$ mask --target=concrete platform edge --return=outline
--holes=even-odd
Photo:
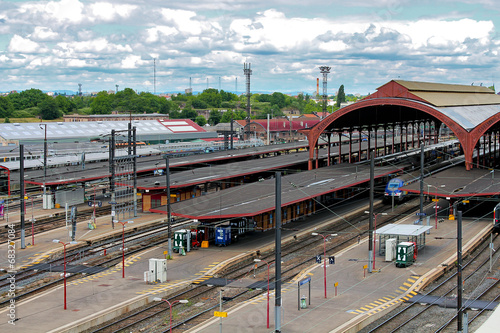
[[[332,333],[355,333],[393,310],[394,306],[401,303],[403,297],[407,296],[410,292],[415,291],[417,292],[423,289],[435,280],[445,272],[457,258],[456,253],[443,262],[449,266],[443,266],[442,264],[438,267],[431,270],[427,273],[419,278],[411,287],[388,307],[381,310],[382,306],[372,309],[370,312],[356,316],[356,317],[344,324],[329,332]],[[492,228],[491,225],[484,228],[483,230],[470,240],[463,247],[463,255],[469,254],[478,244],[482,242],[487,235],[491,232]]]

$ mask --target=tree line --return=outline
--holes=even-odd
[[[246,96],[210,88],[197,95],[189,93],[172,95],[171,100],[146,92],[137,93],[130,87],[114,93],[100,92],[93,96],[68,96],[64,95],[50,96],[37,89],[29,89],[19,93],[15,92],[0,98],[0,118],[23,118],[38,117],[45,120],[51,120],[59,118],[67,114],[110,114],[114,111],[118,113],[155,113],[168,114],[171,119],[191,119],[201,125],[205,125],[207,121],[204,116],[199,116],[197,110],[210,110],[208,121],[209,125],[215,125],[220,122],[228,122],[232,119],[237,120],[246,119]],[[322,102],[317,102],[309,95],[300,94],[294,97],[278,92],[270,94],[251,94],[251,102],[252,118],[265,119],[268,114],[273,117],[284,116],[283,110],[297,110],[300,114],[322,112]],[[346,98],[343,85],[339,89],[337,97],[337,104],[332,108],[334,112]]]

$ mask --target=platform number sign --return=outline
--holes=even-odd
[[[329,259],[329,264],[335,264],[335,256],[330,256]]]
[[[316,261],[317,263],[321,263],[322,257],[321,259],[321,255],[317,255],[316,257]]]

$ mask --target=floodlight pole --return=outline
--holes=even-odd
[[[25,189],[24,178],[24,145],[20,143],[19,147],[20,155],[20,211],[21,233],[21,249],[25,249],[26,248],[25,241],[25,206],[24,193]]]
[[[369,196],[370,200],[369,205],[369,239],[368,244],[369,248],[368,261],[368,272],[371,273],[373,264],[372,262],[373,258],[373,239],[374,235],[373,234],[374,230],[373,225],[374,227],[374,155],[375,151],[371,151],[370,154],[371,158],[370,165],[370,189]]]
[[[281,225],[282,220],[281,213],[281,173],[276,171],[275,176],[275,186],[276,190],[275,201],[275,207],[276,211],[275,214],[276,218],[275,231],[275,332],[277,333],[281,332],[281,304],[282,302],[281,291]],[[268,299],[269,297],[269,270],[268,272]],[[268,323],[267,328],[269,328],[269,303],[268,306]]]

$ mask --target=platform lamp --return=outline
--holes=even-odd
[[[125,259],[124,252],[125,254],[124,239],[124,229],[126,224],[133,223],[133,221],[128,221],[122,222],[118,221],[117,223],[121,224],[123,228],[122,229],[122,278],[125,278]]]
[[[375,270],[375,265],[376,247],[376,220],[378,215],[387,215],[387,213],[379,213],[375,214],[375,213],[373,214],[374,218],[374,222],[373,239],[373,264],[372,269]],[[368,211],[363,212],[369,214],[370,212]]]
[[[324,240],[324,277],[324,295],[326,299],[327,297],[327,288],[326,269],[326,242],[327,238],[331,236],[334,237],[338,235],[336,234],[330,234],[324,235],[314,232],[310,234],[313,236],[322,236]]]
[[[66,298],[67,293],[66,274],[66,246],[70,244],[77,244],[77,242],[76,241],[72,241],[67,243],[65,243],[57,239],[54,239],[53,242],[62,244],[64,248],[64,310],[68,309],[67,308],[67,296]]]
[[[162,301],[166,302],[169,306],[170,313],[169,328],[170,333],[172,332],[172,306],[176,303],[181,303],[185,304],[188,303],[188,300],[176,300],[172,302],[168,301],[168,300],[157,297],[156,297],[152,299],[154,300],[152,301]]]

